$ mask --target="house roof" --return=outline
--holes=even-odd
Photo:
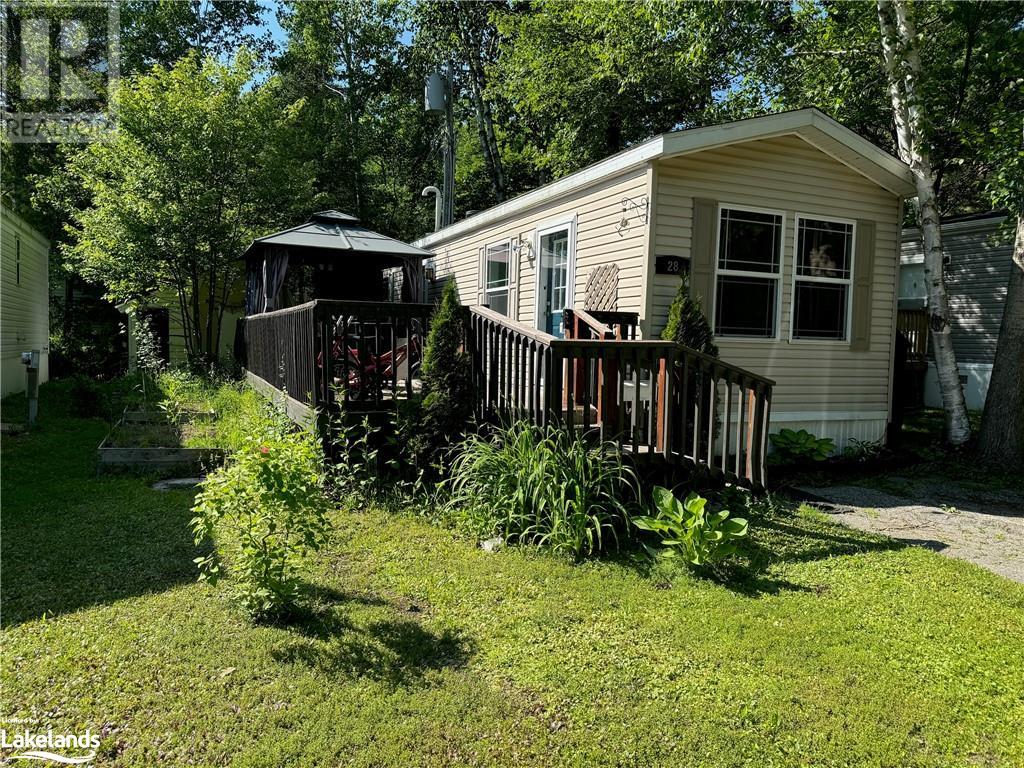
[[[317,249],[324,251],[346,251],[355,254],[380,256],[425,258],[432,254],[414,246],[368,229],[362,226],[356,217],[334,210],[315,212],[306,223],[256,239],[243,254],[243,258],[262,253],[266,247],[278,247],[298,250]]]
[[[415,241],[414,245],[429,248],[545,202],[653,160],[679,156],[739,143],[794,134],[899,197],[912,197],[916,192],[909,166],[814,107],[745,119],[728,123],[688,129],[662,134],[555,181],[464,219]]]

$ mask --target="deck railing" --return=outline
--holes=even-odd
[[[592,313],[574,312],[571,323],[580,322],[601,338],[559,338],[524,326],[486,308],[475,307],[470,310],[470,340],[479,418],[491,419],[510,414],[522,416],[542,425],[555,421],[615,442],[624,450],[637,455],[658,456],[675,465],[704,468],[712,475],[757,488],[764,487],[767,437],[773,381],[673,342],[609,338],[602,322]]]
[[[241,333],[242,345],[238,355],[245,369],[303,405],[315,409],[333,403],[340,392],[349,408],[381,409],[387,401],[411,397],[414,391],[425,336],[434,307],[430,304],[321,300],[315,300],[298,306],[251,316],[244,319]]]
[[[897,331],[902,333],[908,341],[907,356],[907,361],[920,362],[925,361],[927,357],[929,333],[929,323],[927,309],[900,309],[897,313]]]
[[[248,371],[301,403],[314,407],[319,405],[320,381],[316,363],[319,345],[316,301],[311,301],[301,305],[247,317],[241,321],[241,348],[235,351],[240,363]]]
[[[570,338],[561,339],[515,322],[485,307],[469,309],[468,351],[471,355],[477,417],[487,420],[515,414],[542,426],[554,422],[615,442],[625,453],[663,459],[673,466],[703,467],[712,475],[756,488],[763,488],[772,381],[673,342],[637,340],[635,314],[612,317],[584,311],[569,312]],[[277,390],[287,392],[290,406],[307,420],[313,413],[327,413],[341,391],[346,409],[382,409],[417,394],[419,360],[434,305],[318,300],[302,305],[246,318],[241,329],[239,357],[247,371]]]

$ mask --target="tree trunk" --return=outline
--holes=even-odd
[[[471,93],[477,118],[479,138],[489,173],[493,192],[498,202],[504,201],[506,196],[506,186],[503,167],[497,142],[490,105],[485,98],[485,71],[480,59],[483,42],[472,34],[472,21],[462,17],[465,12],[461,5],[456,12],[456,24],[458,35],[469,70],[471,86]]]
[[[1018,215],[1010,276],[998,343],[984,410],[979,439],[979,453],[983,458],[1008,470],[1024,471],[1024,215]]]
[[[914,27],[908,15],[904,0],[877,0],[883,56],[889,79],[889,87],[901,158],[910,166],[917,190],[917,205],[924,247],[924,273],[927,286],[931,336],[939,385],[946,417],[947,440],[956,445],[962,444],[970,438],[970,425],[951,336],[948,301],[944,280],[940,222],[935,190],[935,177],[924,135],[924,117],[921,113],[917,82],[921,68]],[[895,15],[895,29],[889,13],[891,9]]]

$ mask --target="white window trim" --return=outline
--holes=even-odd
[[[480,279],[485,298],[489,301],[490,296],[505,293],[506,297],[506,304],[510,318],[515,318],[512,314],[511,299],[513,260],[516,256],[513,250],[513,238],[507,238],[484,245],[483,274]],[[488,283],[488,256],[490,248],[506,246],[508,255],[506,282],[503,288],[489,288]]]
[[[543,236],[564,230],[568,230],[568,242],[567,287],[566,294],[567,306],[562,309],[573,309],[575,299],[576,245],[577,215],[573,214],[570,218],[548,221],[538,225],[534,232],[533,244],[534,262],[534,302],[535,306],[534,321],[534,328],[541,329],[541,299],[540,286],[542,267],[542,256],[540,246]]]
[[[796,213],[794,217],[794,228],[792,245],[793,263],[791,278],[789,338],[790,343],[800,345],[820,345],[832,347],[841,346],[849,347],[851,341],[853,296],[856,256],[857,220],[824,215]],[[848,278],[833,278],[806,276],[797,276],[799,255],[798,251],[800,222],[805,220],[823,221],[851,226],[850,259],[850,272]],[[848,286],[844,339],[803,339],[795,337],[796,282],[813,282]]]
[[[731,341],[754,342],[777,342],[781,337],[783,287],[785,256],[785,243],[786,211],[761,208],[747,205],[719,202],[717,208],[715,236],[713,254],[714,266],[711,302],[710,321],[714,338],[727,342]],[[778,216],[781,221],[779,232],[779,260],[778,271],[773,273],[739,270],[720,270],[719,265],[722,213],[725,209],[742,212],[747,212]],[[768,336],[719,335],[717,328],[717,311],[718,279],[720,272],[730,276],[753,277],[764,279],[776,279],[776,291],[774,335]]]

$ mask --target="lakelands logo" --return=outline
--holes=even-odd
[[[89,729],[80,734],[55,733],[51,728],[44,732],[34,732],[26,728],[20,731],[11,732],[6,729],[0,730],[0,746],[5,750],[15,750],[6,760],[18,760],[39,761],[75,765],[86,764],[95,759],[97,749],[100,743],[100,736],[91,733]],[[80,754],[60,754],[71,751]]]

